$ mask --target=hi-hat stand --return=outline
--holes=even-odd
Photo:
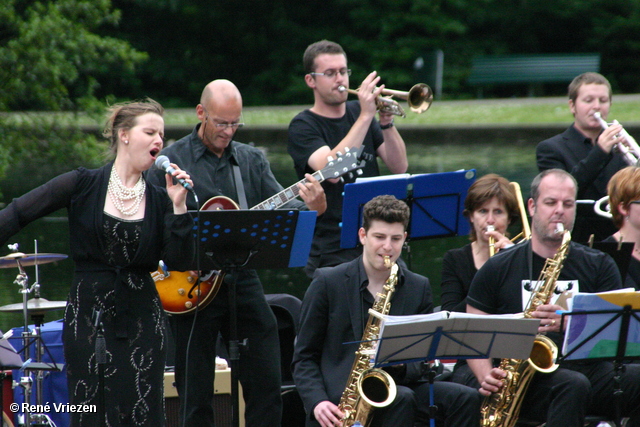
[[[23,388],[24,403],[31,403],[34,386],[32,371],[35,372],[35,395],[37,408],[43,408],[43,383],[45,371],[61,371],[64,365],[57,363],[42,363],[42,356],[45,352],[52,361],[53,359],[41,336],[41,329],[45,311],[64,308],[64,303],[58,302],[51,302],[40,298],[40,285],[37,279],[38,255],[28,255],[17,252],[18,244],[8,246],[14,253],[9,256],[0,258],[0,267],[16,267],[20,270],[14,282],[19,286],[23,301],[22,304],[14,304],[0,307],[0,311],[10,312],[15,311],[21,311],[23,315],[24,327],[22,334],[23,347],[18,352],[23,354],[24,363],[19,370],[25,374],[20,377],[18,385]],[[47,414],[29,412],[29,405],[25,405],[26,411],[19,416],[19,425],[38,427],[53,426],[53,422]],[[36,265],[36,281],[31,287],[24,267],[29,265]],[[43,254],[43,262],[49,262],[53,260],[64,259],[66,255]],[[29,328],[29,309],[34,326],[33,331]],[[35,343],[35,360],[31,355],[31,348]],[[27,299],[32,292],[35,298]]]

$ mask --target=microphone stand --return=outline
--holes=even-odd
[[[94,326],[97,332],[96,336],[95,347],[96,362],[98,371],[98,404],[97,411],[100,417],[100,427],[106,427],[106,415],[105,392],[105,386],[104,382],[105,376],[105,364],[107,363],[106,350],[106,344],[104,334],[104,327],[101,319],[103,311],[100,309],[93,312],[94,318]]]

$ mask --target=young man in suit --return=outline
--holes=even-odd
[[[301,323],[292,364],[294,379],[307,413],[306,426],[339,426],[344,415],[338,405],[352,370],[355,354],[370,315],[368,311],[382,295],[384,286],[390,277],[390,269],[385,266],[385,256],[393,263],[400,257],[409,221],[409,207],[394,196],[377,196],[365,205],[363,211],[363,227],[358,231],[364,254],[355,259],[337,266],[317,269],[303,300],[301,315]],[[413,426],[416,420],[428,418],[429,398],[429,383],[425,381],[425,363],[392,366],[388,371],[397,383],[397,397],[389,406],[373,411],[373,426]],[[435,381],[434,386],[438,415],[445,418],[445,425],[478,427],[480,396],[477,390],[457,384]],[[431,313],[433,309],[432,295],[428,278],[400,268],[390,302],[390,315],[401,315]]]

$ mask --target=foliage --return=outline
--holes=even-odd
[[[307,45],[321,39],[332,39],[345,47],[353,73],[350,84],[355,87],[372,70],[378,71],[387,87],[402,90],[425,78],[427,68],[416,68],[419,58],[429,58],[429,53],[437,49],[444,51],[444,97],[467,98],[473,96],[475,89],[467,84],[472,57],[479,54],[596,52],[602,55],[602,72],[610,78],[617,92],[640,92],[640,84],[635,77],[640,66],[632,60],[640,48],[640,0],[439,0],[400,0],[392,2],[380,0],[334,0],[301,2],[292,0],[225,2],[212,2],[205,0],[112,0],[123,13],[122,26],[108,33],[128,40],[139,49],[149,53],[150,60],[142,69],[140,92],[162,100],[166,106],[191,107],[195,105],[205,84],[216,78],[227,78],[235,82],[242,92],[246,105],[283,105],[312,103],[312,96],[302,77],[301,56]],[[527,85],[506,85],[484,92],[489,95],[508,97],[526,95]],[[547,84],[540,88],[539,95],[565,95],[567,83]],[[164,44],[157,43],[155,34],[145,34],[149,21],[163,28]]]
[[[113,95],[120,100],[150,96],[168,107],[194,107],[205,84],[216,78],[229,78],[241,89],[246,106],[311,104],[313,96],[303,81],[302,53],[310,43],[326,38],[342,44],[348,53],[353,88],[372,70],[378,71],[387,87],[406,91],[415,83],[426,79],[433,67],[429,54],[437,49],[444,53],[443,97],[451,99],[470,98],[477,91],[467,83],[473,56],[484,54],[564,53],[594,52],[602,54],[601,72],[611,80],[615,93],[640,93],[640,63],[634,60],[640,53],[640,0],[394,0],[312,0],[305,2],[294,0],[245,0],[240,2],[201,0],[0,0],[0,65],[0,110],[33,109],[61,110],[83,107],[89,100]],[[486,96],[509,97],[526,95],[527,85],[496,85],[485,90]],[[537,95],[564,96],[568,82],[539,85]],[[419,69],[419,58],[426,59],[426,66]]]
[[[111,7],[111,0],[52,0],[32,1],[0,0],[0,80],[2,87],[0,94],[0,110],[73,110],[93,107],[97,103],[96,94],[104,81],[120,82],[126,88],[130,79],[135,79],[136,66],[146,59],[146,54],[134,50],[127,42],[115,38],[99,36],[96,32],[100,27],[117,25],[121,15]]]
[[[54,176],[80,166],[89,168],[96,167],[103,163],[107,148],[105,142],[99,142],[97,135],[84,132],[81,128],[57,124],[55,119],[39,116],[33,120],[23,120],[20,124],[10,120],[6,117],[0,117],[0,139],[2,143],[0,147],[0,170],[2,195],[7,199],[20,195],[49,180]],[[28,177],[12,174],[11,171],[28,171]]]

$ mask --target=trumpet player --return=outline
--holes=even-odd
[[[394,124],[393,114],[380,112],[377,121],[375,117],[377,109],[376,101],[385,85],[378,86],[380,78],[374,70],[361,82],[357,101],[347,101],[348,93],[341,88],[349,88],[351,71],[348,66],[346,53],[338,43],[322,40],[308,46],[303,56],[304,75],[305,83],[313,92],[314,102],[312,107],[299,113],[290,123],[288,133],[288,151],[293,159],[296,172],[301,178],[306,173],[312,173],[323,168],[329,156],[336,158],[336,152],[344,153],[346,148],[353,150],[363,147],[366,164],[362,170],[362,177],[379,176],[380,172],[376,158],[380,157],[391,173],[405,173],[408,166],[405,143]],[[342,196],[344,184],[355,180],[345,176],[343,181],[327,180],[322,183],[327,199],[327,210],[324,215],[318,218],[309,259],[305,272],[310,278],[317,267],[336,265],[354,259],[361,253],[361,249],[340,249],[340,224],[342,220]]]
[[[619,144],[627,145],[622,126],[616,123],[604,129],[596,114],[597,112],[605,121],[608,116],[612,101],[612,93],[609,81],[601,74],[590,72],[575,77],[568,87],[569,107],[574,117],[574,123],[562,133],[539,143],[536,150],[537,164],[540,171],[553,168],[565,169],[577,180],[579,190],[577,199],[597,200],[606,195],[606,186],[612,176],[619,170],[627,166],[624,155],[614,148]],[[573,238],[577,242],[586,242],[592,233],[598,242],[617,231],[611,222],[596,215],[591,204],[579,204]]]
[[[356,259],[337,266],[318,269],[303,299],[300,320],[300,328],[296,342],[292,366],[294,379],[306,411],[306,426],[334,427],[343,425],[342,418],[346,415],[338,409],[341,397],[350,376],[355,356],[369,316],[369,310],[383,291],[383,287],[390,276],[390,270],[383,261],[387,256],[393,264],[398,261],[405,239],[410,214],[407,204],[389,195],[377,196],[363,207],[363,225],[358,234],[364,253]],[[391,366],[389,372],[395,381],[397,396],[388,406],[373,410],[370,421],[372,426],[414,426],[414,422],[428,425],[429,383],[424,381],[423,363]],[[475,427],[479,426],[480,396],[476,389],[445,381],[434,382],[434,402],[437,407],[437,418],[443,417],[445,427]],[[391,298],[389,315],[426,314],[433,310],[432,294],[428,279],[401,267],[398,273],[398,280]]]

